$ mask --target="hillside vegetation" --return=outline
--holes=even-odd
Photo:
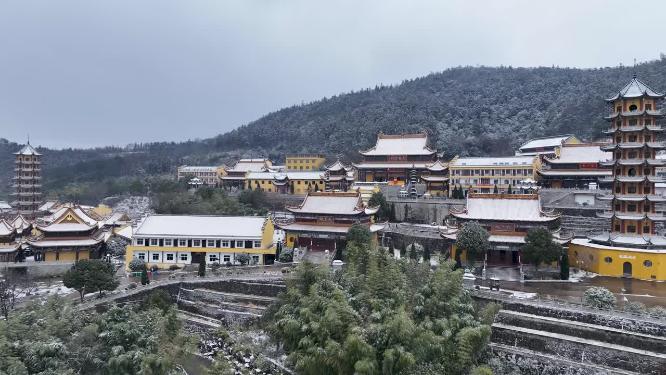
[[[532,137],[568,133],[574,133],[585,139],[594,139],[600,136],[606,110],[603,98],[618,90],[631,79],[634,69],[625,67],[578,69],[550,67],[528,68],[496,67],[460,67],[403,82],[395,86],[384,86],[336,96],[276,111],[228,133],[209,139],[176,143],[152,143],[119,148],[105,148],[86,150],[45,150],[44,178],[45,186],[51,193],[60,193],[67,185],[78,184],[98,185],[110,180],[139,179],[146,175],[172,173],[178,164],[218,163],[229,162],[240,156],[265,156],[280,160],[284,153],[305,152],[322,152],[332,156],[339,155],[352,160],[358,158],[357,150],[372,146],[378,132],[393,133],[427,131],[434,146],[448,157],[455,155],[510,155],[519,144]],[[638,65],[635,70],[639,78],[658,90],[666,90],[666,57],[659,60]],[[17,144],[0,139],[0,199],[7,193],[13,171],[11,153],[19,149]]]

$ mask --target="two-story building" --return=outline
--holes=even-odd
[[[360,192],[319,192],[308,194],[299,206],[288,206],[287,209],[295,218],[277,225],[285,231],[286,241],[286,247],[291,248],[306,249],[310,251],[328,251],[333,253],[346,245],[346,235],[349,229],[355,222],[365,226],[374,234],[384,226],[373,223],[373,216],[377,211],[379,207],[369,207],[362,201]]]
[[[566,239],[559,239],[559,215],[552,212],[544,212],[541,208],[538,194],[473,194],[468,195],[465,207],[450,211],[451,216],[446,220],[447,227],[441,232],[442,237],[449,240],[451,258],[466,259],[465,249],[461,249],[459,254],[455,244],[459,230],[467,223],[471,221],[476,221],[488,231],[490,235],[488,239],[490,246],[487,252],[486,263],[492,265],[520,265],[520,249],[525,243],[525,237],[530,229],[540,227],[549,229],[553,233],[556,240],[562,243],[567,243]]]
[[[267,192],[286,194],[304,195],[310,192],[324,191],[325,187],[325,172],[319,171],[298,171],[276,172],[250,172],[246,175],[245,184],[245,189],[260,190]]]
[[[243,189],[246,185],[246,177],[249,172],[260,172],[271,171],[273,164],[269,159],[261,158],[259,159],[241,159],[232,167],[226,169],[226,175],[220,178],[224,187],[231,188],[236,188]]]
[[[132,244],[126,248],[126,267],[135,258],[143,260],[150,266],[155,265],[162,269],[177,265],[182,266],[199,262],[228,264],[239,264],[239,254],[246,254],[250,256],[250,264],[272,264],[275,259],[276,247],[273,242],[274,226],[270,217],[206,216],[184,215],[151,215],[142,221],[132,235]]]
[[[459,188],[465,193],[491,193],[518,192],[522,181],[527,180],[536,181],[536,172],[540,165],[540,158],[536,156],[487,157],[455,157],[448,163],[449,177],[449,196],[451,196],[454,188]]]
[[[364,182],[386,182],[397,185],[403,185],[410,180],[410,176],[415,174],[420,183],[420,176],[430,174],[427,168],[437,162],[437,152],[428,146],[428,137],[426,133],[390,135],[379,133],[377,137],[376,145],[368,150],[361,151],[362,161],[354,165],[357,171],[357,180]]]
[[[320,154],[289,154],[291,155],[286,155],[285,164],[287,171],[317,171],[321,169],[325,162],[325,156]]]
[[[188,181],[195,178],[199,179],[203,185],[214,187],[219,185],[222,177],[226,176],[226,166],[223,165],[219,166],[188,166],[186,165],[178,167],[177,172],[177,180],[180,181],[184,180]]]

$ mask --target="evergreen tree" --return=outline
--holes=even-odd
[[[513,194],[512,187],[511,183],[510,185],[509,183],[507,190],[507,194]]]
[[[101,295],[103,291],[114,290],[119,284],[115,277],[115,269],[113,265],[98,259],[92,260],[81,260],[76,262],[67,272],[63,277],[63,285],[73,288],[78,291],[82,301],[85,292],[97,292]]]
[[[144,268],[141,272],[141,284],[144,285],[150,284],[150,280],[148,276],[148,273],[146,268]]]
[[[206,263],[205,256],[206,255],[202,256],[198,266],[198,276],[201,277],[205,277],[206,273]]]
[[[430,248],[428,244],[428,242],[424,242],[423,247],[423,257],[424,261],[428,262],[429,261],[431,257],[431,253]]]
[[[562,254],[560,265],[560,274],[561,280],[567,280],[569,279],[570,269],[569,261],[567,252],[565,250]]]
[[[396,219],[395,204],[393,203],[391,203],[390,210],[389,221],[391,222],[395,222],[398,220]]]
[[[472,221],[464,224],[457,235],[456,244],[457,252],[466,251],[468,264],[472,266],[477,258],[488,250],[490,246],[489,241],[488,243],[489,234],[478,222]]]
[[[404,206],[404,220],[402,221],[408,222],[409,220],[409,206],[410,205],[406,204]]]
[[[525,238],[525,244],[522,248],[522,257],[526,262],[534,265],[537,269],[543,263],[551,263],[559,259],[562,252],[562,246],[553,241],[552,235],[548,229],[542,228],[534,228],[529,230]]]
[[[495,183],[493,191],[494,194],[498,194],[499,192],[499,191],[498,187]]]

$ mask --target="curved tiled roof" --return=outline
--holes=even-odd
[[[627,84],[618,92],[612,97],[606,99],[607,102],[611,102],[619,99],[628,98],[636,98],[645,96],[653,98],[663,98],[665,94],[658,92],[654,90],[638,79],[634,76],[632,80]]]

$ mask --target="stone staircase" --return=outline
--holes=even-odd
[[[563,374],[567,375],[610,374],[666,374],[666,322],[642,321],[637,318],[623,316],[618,317],[586,311],[564,310],[517,304],[505,304],[504,309],[499,312],[492,326],[492,334],[490,347],[495,357],[503,361],[509,362],[518,367],[523,374]]]
[[[261,282],[249,282],[238,281],[234,284],[225,285],[216,284],[214,288],[208,287],[202,285],[191,288],[181,287],[178,292],[177,301],[178,307],[181,312],[193,315],[206,317],[226,324],[231,323],[246,323],[260,318],[263,313],[276,299],[277,292],[283,284],[274,285]]]

